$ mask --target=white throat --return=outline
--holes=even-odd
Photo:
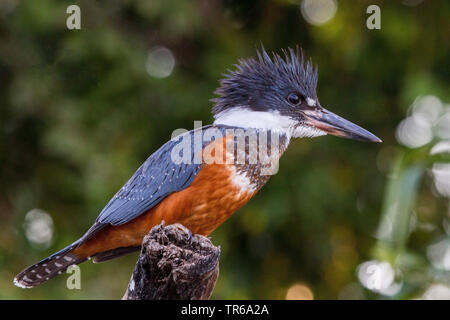
[[[221,112],[215,115],[214,125],[224,125],[245,128],[252,128],[265,130],[278,131],[285,134],[289,139],[292,137],[315,137],[327,134],[323,131],[310,126],[302,125],[298,125],[295,120],[288,116],[281,115],[278,110],[262,111],[254,111],[241,107],[235,107]]]

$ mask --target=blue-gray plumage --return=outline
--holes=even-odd
[[[128,181],[117,193],[105,207],[102,211],[97,219],[97,223],[116,225],[125,223],[153,207],[171,193],[182,190],[190,185],[200,169],[200,164],[194,164],[193,152],[190,157],[191,161],[187,163],[174,164],[171,158],[171,154],[173,147],[179,142],[175,140],[171,140],[165,144],[148,158]]]
[[[195,129],[186,133],[191,144],[190,153],[186,158],[191,160],[177,164],[172,160],[172,150],[177,144],[182,143],[181,136],[176,137],[167,142],[149,157],[138,169],[128,181],[116,194],[103,209],[96,220],[95,224],[91,228],[83,237],[84,240],[88,239],[105,226],[110,225],[121,225],[135,218],[141,214],[154,207],[170,194],[184,189],[189,186],[196,176],[202,166],[194,160],[196,148],[194,144],[194,135]],[[212,126],[206,126],[195,130],[200,131],[203,137],[203,131]],[[202,141],[202,147],[210,142],[206,141]]]

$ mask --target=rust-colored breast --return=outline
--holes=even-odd
[[[204,165],[189,187],[181,191],[171,194],[156,206],[133,220],[119,226],[108,226],[73,252],[81,256],[91,256],[97,253],[106,251],[120,247],[139,246],[143,238],[152,227],[164,220],[166,224],[180,223],[187,227],[195,234],[209,235],[213,231],[236,211],[253,197],[257,190],[246,183],[245,177],[239,176],[232,164],[214,164]],[[214,150],[208,149],[209,154],[214,155]],[[224,138],[223,145],[227,142]]]

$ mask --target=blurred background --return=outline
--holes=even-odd
[[[212,299],[450,299],[450,51],[450,2],[425,0],[381,1],[296,0],[237,1],[111,0],[107,1],[1,0],[0,11],[0,299],[119,299],[124,293],[138,254],[134,254],[102,264],[82,263],[81,290],[68,290],[68,273],[28,291],[13,286],[12,279],[22,269],[76,240],[89,228],[105,204],[152,152],[169,139],[174,128],[192,128],[194,119],[212,123],[210,100],[221,76],[240,58],[253,56],[260,42],[273,52],[299,43],[319,68],[318,96],[323,106],[377,134],[385,143],[373,144],[328,137],[294,140],[280,162],[280,169],[258,195],[211,235],[214,244],[222,247],[220,274]],[[81,7],[81,30],[66,29],[66,8],[73,3]],[[381,8],[381,30],[368,30],[366,7],[374,4]]]

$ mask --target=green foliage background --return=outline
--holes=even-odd
[[[408,230],[412,211],[418,221],[431,224],[433,229],[416,229],[406,233],[401,240],[378,240],[374,236],[381,221],[386,188],[395,159],[414,151],[397,145],[395,129],[417,96],[433,94],[448,103],[450,75],[449,30],[450,3],[446,1],[426,1],[412,8],[397,1],[339,1],[336,16],[328,23],[319,27],[308,24],[303,18],[297,1],[214,1],[136,0],[112,1],[2,0],[0,10],[0,299],[116,299],[122,296],[137,258],[136,254],[98,265],[82,263],[82,290],[67,290],[64,275],[32,290],[13,287],[12,278],[22,269],[74,241],[87,230],[105,204],[148,156],[167,140],[175,128],[193,128],[193,120],[203,120],[204,125],[212,121],[210,100],[222,74],[242,57],[252,56],[261,40],[267,49],[276,51],[299,43],[319,67],[318,95],[323,106],[364,127],[384,140],[380,145],[340,139],[331,136],[293,141],[280,163],[280,170],[256,197],[211,235],[213,242],[222,248],[220,276],[213,294],[214,299],[285,299],[287,289],[297,282],[307,285],[317,299],[333,298],[388,298],[365,289],[359,284],[356,271],[359,264],[370,259],[385,259],[402,272],[403,287],[393,298],[415,298],[435,280],[435,273],[448,281],[448,275],[432,268],[425,254],[426,247],[436,239],[447,237],[443,225],[448,217],[448,199],[433,194],[426,163],[421,168],[423,175],[416,189],[408,191],[412,200],[399,227]],[[25,236],[23,225],[25,215],[35,207],[49,212],[54,221],[55,235],[49,248],[34,247]],[[156,45],[163,45],[172,51],[177,60],[172,76],[162,79],[151,78],[145,68],[148,50]],[[66,27],[66,7],[74,2],[82,8],[82,30],[69,32]],[[370,3],[381,7],[382,30],[367,30],[366,9]],[[396,165],[402,168],[429,158],[426,152]]]

